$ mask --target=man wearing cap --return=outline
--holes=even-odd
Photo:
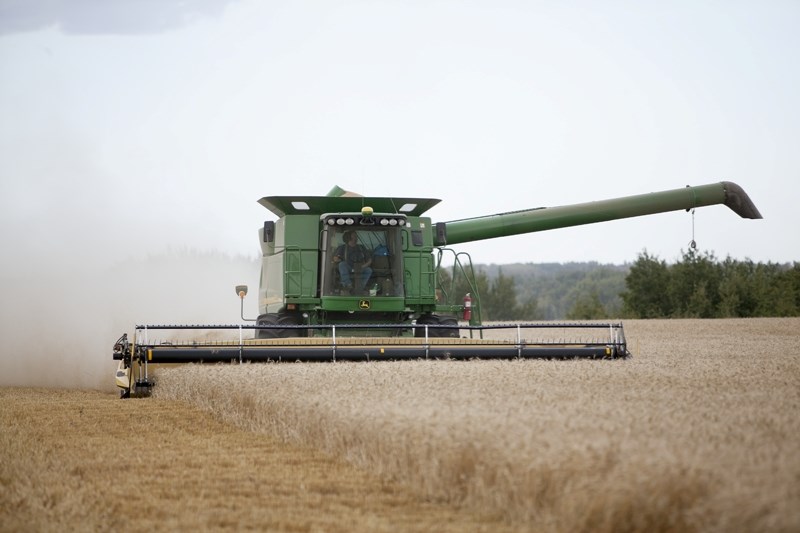
[[[350,290],[354,287],[352,278],[354,273],[357,280],[357,291],[362,294],[365,290],[366,284],[372,274],[372,270],[370,266],[372,258],[364,246],[358,243],[358,237],[356,231],[348,230],[343,235],[344,243],[337,248],[333,258],[334,263],[338,264],[338,267],[343,288]]]

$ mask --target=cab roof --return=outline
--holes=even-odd
[[[360,212],[363,207],[371,207],[375,213],[383,213],[402,214],[410,216],[418,216],[424,213],[441,201],[440,199],[420,198],[343,196],[266,196],[257,201],[279,217],[295,214],[312,214]]]

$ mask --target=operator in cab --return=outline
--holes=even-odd
[[[372,270],[370,266],[372,259],[372,255],[367,251],[365,247],[358,242],[358,237],[355,231],[350,230],[345,232],[343,236],[344,243],[337,248],[333,258],[333,262],[338,265],[341,282],[344,289],[349,290],[353,290],[353,278],[355,278],[357,294],[364,294],[366,285],[372,274]]]

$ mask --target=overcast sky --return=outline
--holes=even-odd
[[[764,216],[762,221],[743,220],[721,205],[696,212],[694,236],[700,249],[725,257],[778,262],[800,260],[800,31],[800,1],[782,1],[382,1],[34,1],[0,0],[0,235],[5,270],[48,259],[67,265],[102,264],[179,247],[258,255],[257,228],[273,216],[256,202],[266,195],[324,195],[335,185],[369,195],[442,198],[430,214],[435,222],[533,207],[568,204],[729,180],[743,186]],[[618,263],[634,260],[643,249],[668,261],[678,260],[692,238],[692,215],[679,212],[460,246],[481,263],[594,261]]]

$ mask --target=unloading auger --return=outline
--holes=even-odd
[[[710,184],[566,206],[538,208],[438,223],[423,215],[441,200],[424,198],[364,197],[335,187],[325,196],[269,196],[258,201],[278,217],[265,222],[259,233],[262,255],[258,318],[235,325],[137,325],[132,340],[125,334],[114,345],[113,359],[120,361],[115,380],[123,396],[148,393],[153,385],[151,365],[181,363],[309,362],[314,361],[369,361],[410,359],[623,358],[629,355],[621,323],[580,323],[482,324],[480,299],[470,256],[448,246],[461,243],[666,212],[723,204],[743,218],[761,219],[761,214],[741,187],[728,181]],[[198,338],[182,342],[174,340],[176,330],[197,330]],[[202,340],[209,331],[228,333],[225,340]],[[235,287],[243,303],[248,287]],[[174,333],[164,340],[155,338],[167,329]],[[452,266],[443,266],[451,258]]]

